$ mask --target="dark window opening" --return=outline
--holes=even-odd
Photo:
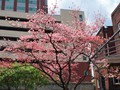
[[[55,23],[61,23],[61,21],[55,21]]]
[[[84,54],[83,56],[83,60],[87,60],[87,58]]]
[[[79,16],[80,21],[83,21],[83,17],[84,16],[80,15]]]
[[[0,36],[0,40],[5,40],[16,41],[20,38],[17,37],[10,37],[4,36]]]
[[[89,72],[85,70],[84,73],[85,76],[89,75]]]
[[[7,47],[4,46],[0,46],[0,51],[2,51]]]

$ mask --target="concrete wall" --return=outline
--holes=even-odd
[[[94,87],[92,83],[86,83],[79,85],[77,88],[77,90],[94,90]],[[44,86],[37,90],[62,90],[64,89],[60,88],[57,86],[53,84],[54,85],[49,85],[44,87]],[[70,85],[69,88],[71,90],[73,90],[73,85]]]
[[[60,15],[53,15],[53,16],[57,21],[61,21],[61,23],[65,24],[72,25],[72,23],[75,19],[72,14],[75,13],[74,14],[76,15],[76,17],[79,21],[80,19],[79,15],[82,15],[82,20],[84,21],[85,20],[85,16],[83,11],[77,11],[74,13],[74,11],[72,10],[61,9],[60,11]]]
[[[32,15],[29,13],[30,14],[21,12],[8,11],[0,10],[0,16],[10,17],[21,18],[27,18],[27,15]]]
[[[76,90],[95,90],[95,88],[93,84],[94,83],[84,83],[80,85],[79,85]],[[39,87],[35,89],[32,90],[63,90],[63,89],[54,84],[49,85],[40,87]],[[69,88],[69,90],[73,90],[73,85],[70,85]],[[19,89],[17,90],[26,90],[23,88]],[[0,88],[0,90],[6,90],[8,89],[4,89]],[[13,87],[12,90],[15,90]]]

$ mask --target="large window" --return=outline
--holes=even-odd
[[[6,0],[5,5],[5,10],[13,10],[14,6],[14,0]]]
[[[89,74],[89,73],[86,69],[84,72],[84,76],[90,75]]]
[[[13,2],[13,0],[6,0],[6,3],[8,1],[9,2]]]
[[[2,0],[0,0],[0,7],[1,9]]]
[[[47,3],[47,0],[43,0],[46,2],[44,3],[46,7]]]
[[[29,7],[29,12],[37,12],[35,11],[38,9],[34,8]]]
[[[83,56],[83,60],[85,60],[86,62],[87,58],[84,54]]]
[[[25,12],[25,0],[18,0],[17,3],[17,11],[24,12]]]
[[[37,0],[29,0],[29,4],[37,4]]]
[[[36,12],[37,10],[37,0],[29,0],[29,12],[32,13]]]

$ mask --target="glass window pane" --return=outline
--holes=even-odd
[[[14,6],[14,0],[6,0],[5,5],[5,10],[13,10]]]
[[[29,0],[29,12],[32,13],[36,12],[37,10],[37,0]]]
[[[43,0],[45,1],[45,7],[47,4],[47,0]]]
[[[1,4],[2,4],[2,0],[0,0],[0,7],[0,9],[2,5]]]
[[[17,7],[17,11],[25,11],[25,7],[19,6]]]
[[[18,0],[17,5],[17,11],[24,12],[25,12],[25,0]]]
[[[18,3],[25,3],[25,0],[17,0]]]

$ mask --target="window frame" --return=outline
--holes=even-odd
[[[115,77],[113,77],[112,80],[114,85],[120,85],[120,79],[118,79]],[[117,79],[118,82],[116,82]]]

